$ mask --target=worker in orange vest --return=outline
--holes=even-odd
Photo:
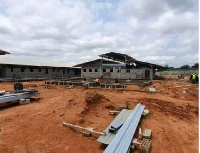
[[[100,85],[100,79],[98,78],[97,77],[95,81],[96,83],[96,87]]]

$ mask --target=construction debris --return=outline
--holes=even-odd
[[[149,90],[149,92],[161,92],[161,90],[154,88],[148,88]]]
[[[29,99],[29,98],[38,96],[40,93],[37,91],[33,89],[28,89],[30,90],[23,90],[17,91],[13,90],[15,91],[10,91],[10,93],[15,93],[13,94],[5,94],[1,96],[0,97],[0,104],[5,103],[7,103],[23,99]],[[23,100],[19,103],[26,103],[29,101],[23,102],[26,100]]]
[[[142,134],[142,138],[151,139],[152,134],[152,130],[151,129],[147,129],[145,128],[143,133]]]
[[[144,110],[142,115],[144,116],[148,116],[149,114],[149,110],[146,109]]]
[[[131,144],[131,149],[140,148],[141,144],[142,143],[138,142],[136,138],[133,138],[132,145]]]
[[[110,111],[109,114],[111,115],[115,115],[120,113],[120,111]]]
[[[30,99],[20,99],[19,104],[25,104],[30,103]]]
[[[149,153],[151,149],[152,141],[152,140],[147,139],[143,138],[143,139],[140,146],[140,152],[143,153]]]
[[[140,153],[149,153],[151,149],[152,141],[150,138],[152,137],[145,138],[143,137],[141,142],[137,141],[139,140],[135,138],[133,138],[131,146],[132,151],[133,150],[137,149],[140,150]],[[148,130],[149,133],[149,129],[144,129],[146,130],[144,131]]]
[[[66,85],[67,89],[74,89],[76,87],[73,85],[67,85],[67,87]]]

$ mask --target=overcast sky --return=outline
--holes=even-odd
[[[98,55],[108,52],[117,52],[127,54],[139,60],[162,65],[169,64],[167,65],[178,67],[184,64],[192,65],[198,61],[198,0],[163,0],[159,1],[155,0],[83,0],[16,0],[1,0],[0,5],[0,49],[11,52],[11,55],[0,56],[0,63],[30,64],[39,65],[64,66],[72,66],[76,64],[99,58]]]

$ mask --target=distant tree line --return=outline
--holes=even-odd
[[[196,63],[192,66],[186,65],[182,65],[182,66],[177,68],[171,67],[167,65],[163,66],[160,70],[159,68],[159,71],[166,71],[179,70],[195,70],[199,69],[199,63]]]

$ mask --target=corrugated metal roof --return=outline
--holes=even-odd
[[[137,127],[141,117],[143,111],[145,106],[139,103],[135,108],[131,114],[120,129],[114,138],[105,150],[104,153],[127,153],[129,151],[131,142],[135,133]]]
[[[121,122],[125,122],[126,120],[130,115],[133,110],[131,110],[123,109],[116,117],[106,129],[105,132],[106,132],[106,136],[103,136],[103,135],[98,138],[97,141],[105,144],[109,144],[115,136],[117,134],[110,133],[109,130],[111,127],[111,125]]]

